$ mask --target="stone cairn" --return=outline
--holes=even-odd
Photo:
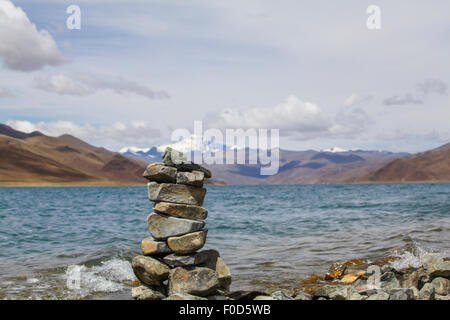
[[[231,273],[216,250],[205,250],[199,251],[205,244],[208,230],[204,228],[208,212],[202,205],[207,190],[203,188],[204,178],[211,178],[211,171],[199,165],[186,160],[182,153],[168,147],[162,155],[163,163],[153,163],[148,166],[143,175],[148,181],[148,194],[149,200],[154,202],[153,212],[147,218],[148,228],[151,236],[141,241],[142,255],[136,256],[132,261],[132,268],[141,285],[132,289],[132,298],[140,300],[156,300],[160,299],[177,300],[193,300],[214,299],[227,294],[231,281]]]

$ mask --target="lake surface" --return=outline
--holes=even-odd
[[[275,285],[297,285],[310,273],[325,273],[331,262],[359,258],[373,259],[381,256],[398,255],[402,257],[401,263],[414,264],[423,252],[437,251],[450,256],[450,184],[391,184],[383,185],[241,186],[209,186],[204,205],[209,211],[206,227],[209,231],[206,248],[218,249],[233,274],[232,289],[261,289]],[[148,200],[145,187],[46,187],[12,188],[0,188],[0,299],[129,299],[131,285],[135,279],[129,261],[140,252],[140,241],[149,235],[146,224],[146,218],[153,206]],[[79,290],[66,284],[78,274]]]

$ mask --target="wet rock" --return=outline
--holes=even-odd
[[[178,217],[194,220],[203,220],[207,218],[208,211],[206,209],[199,206],[191,205],[178,204],[165,202],[160,202],[155,204],[153,210],[157,212]]]
[[[336,291],[340,290],[341,287],[340,287],[333,285],[326,285],[318,289],[314,292],[314,297],[317,298],[321,297],[330,299],[330,296]]]
[[[201,297],[184,293],[175,293],[164,299],[163,300],[201,300],[208,300],[208,299]]]
[[[292,297],[281,291],[277,291],[273,293],[272,293],[271,297],[275,300],[295,300]]]
[[[210,251],[209,250],[198,252],[193,253],[181,255],[182,254],[176,254],[176,253],[168,255],[163,258],[163,261],[170,266],[174,267],[193,266],[197,266],[205,262],[210,258],[208,252]]]
[[[132,267],[135,274],[138,279],[144,284],[151,286],[160,286],[163,281],[167,280],[170,271],[169,267],[165,264],[153,258],[146,256],[136,256],[132,261]]]
[[[388,291],[389,295],[389,300],[413,300],[414,294],[413,290],[412,290],[408,288],[395,288],[397,289],[392,289]]]
[[[143,177],[150,181],[159,182],[176,183],[177,177],[177,169],[173,167],[165,166],[162,164],[157,163],[153,163],[153,164],[148,165],[145,171],[144,172]]]
[[[202,221],[193,220],[178,218],[157,213],[151,213],[147,219],[148,229],[154,239],[161,240],[166,239],[170,237],[178,236],[193,232],[200,230],[204,227],[205,223]]]
[[[355,282],[357,280],[363,275],[365,274],[365,271],[358,271],[360,272],[353,273],[349,273],[344,275],[340,281],[341,283],[346,284],[351,284]]]
[[[258,296],[253,299],[253,300],[257,301],[255,300],[282,300],[280,299],[275,299],[271,296],[260,295],[262,296]]]
[[[389,295],[386,291],[380,290],[378,290],[377,293],[371,295],[365,300],[389,300],[390,296]]]
[[[450,291],[450,280],[440,277],[439,277],[432,280],[431,284],[434,288],[435,289],[435,293],[439,295],[448,295]]]
[[[160,300],[166,298],[166,296],[158,290],[154,289],[144,286],[138,286],[140,287],[133,288],[132,291],[132,298],[138,300]]]
[[[266,296],[268,295],[264,292],[259,291],[255,291],[239,290],[241,291],[236,291],[232,292],[227,295],[228,297],[234,300],[253,300],[258,296]]]
[[[399,288],[400,288],[400,284],[395,275],[393,272],[386,272],[380,277],[381,285],[380,285],[382,289],[386,289],[384,290],[389,291],[390,289]]]
[[[177,184],[161,183],[161,184],[154,182],[150,182],[147,184],[148,188],[148,196],[150,201],[159,202],[169,202],[183,204],[202,206],[204,198],[207,190],[203,188]]]
[[[194,232],[179,236],[169,237],[167,240],[169,248],[174,252],[178,254],[185,254],[194,252],[202,248],[206,242],[206,238],[208,230],[201,230],[203,231]]]
[[[302,292],[297,292],[295,296],[294,295],[294,300],[312,300],[312,296],[310,294]]]
[[[435,294],[435,289],[433,285],[429,283],[426,283],[421,289],[419,292],[419,299],[422,300],[434,300]]]
[[[216,250],[205,250],[208,254],[208,260],[204,263],[200,265],[202,266],[216,271],[218,275],[220,286],[224,288],[228,288],[231,284],[232,280],[231,273],[229,269],[219,254]]]
[[[413,300],[419,300],[419,290],[415,287],[410,287],[410,288],[413,292]]]
[[[427,272],[432,278],[439,277],[450,278],[450,261],[444,259],[442,255],[437,253],[431,253],[429,254],[425,254],[422,258],[422,262],[423,266]]]
[[[199,187],[203,187],[204,178],[205,176],[203,172],[199,171],[194,171],[190,172],[178,172],[176,178],[176,182],[177,184],[181,184]]]
[[[163,161],[167,166],[171,166],[175,167],[181,171],[194,171],[194,170],[203,172],[206,178],[211,178],[211,171],[199,165],[187,160],[183,153],[169,147],[163,152],[162,157]]]
[[[201,296],[206,296],[214,292],[219,286],[218,276],[217,272],[208,268],[199,267],[189,268],[178,267],[171,270],[169,276],[169,295],[173,295],[175,293],[186,293]]]
[[[419,280],[420,276],[419,271],[415,270],[408,275],[405,275],[403,281],[401,282],[401,286],[404,288],[409,288],[413,287],[418,288],[419,284]]]
[[[156,255],[167,254],[172,252],[169,248],[166,242],[162,241],[156,241],[153,237],[149,237],[141,241],[141,248],[144,256],[145,255]]]
[[[332,280],[341,276],[342,276],[345,271],[347,267],[345,264],[342,264],[338,262],[336,262],[332,264],[329,269],[325,276],[325,280]]]
[[[330,299],[335,300],[350,300],[350,297],[352,297],[351,301],[352,300],[360,300],[364,299],[362,297],[354,288],[350,287],[346,287],[342,288],[332,292],[329,296]]]

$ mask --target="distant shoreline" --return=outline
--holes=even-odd
[[[10,183],[12,184],[7,183],[5,184],[0,182],[0,188],[3,187],[135,187],[140,186],[145,187],[145,183],[140,184],[132,183],[134,184],[118,183],[69,183]],[[295,185],[302,186],[325,185],[370,185],[393,184],[441,184],[450,183],[450,181],[421,181],[383,182],[378,181],[376,182],[360,182],[338,183],[327,183],[305,184],[250,184],[246,185],[238,184],[224,184],[220,183],[216,184],[205,184],[206,187],[213,186],[276,186]]]

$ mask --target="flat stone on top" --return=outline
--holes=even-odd
[[[190,172],[195,170],[203,172],[206,178],[211,178],[211,171],[206,168],[187,160],[187,159],[182,152],[173,149],[168,146],[164,152],[163,151],[162,158],[165,165],[170,166],[176,167],[180,171],[185,171]]]

